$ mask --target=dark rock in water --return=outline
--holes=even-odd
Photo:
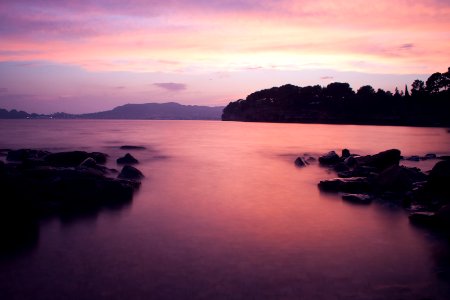
[[[308,156],[306,159],[307,162],[310,163],[316,161],[316,158],[312,157],[313,156]]]
[[[427,159],[436,159],[437,157],[437,155],[433,153],[429,153],[425,155],[424,158]]]
[[[429,174],[429,178],[427,184],[425,185],[425,189],[427,193],[434,197],[438,197],[442,203],[450,203],[450,161],[445,161],[445,160],[437,163],[432,169]]]
[[[356,159],[352,156],[348,156],[350,157],[345,158],[344,163],[349,167],[353,167],[357,164]]]
[[[412,161],[416,161],[416,162],[421,160],[422,159],[418,156],[414,155],[415,156],[412,156],[404,158],[406,160]]]
[[[295,165],[299,167],[304,167],[310,164],[305,160],[305,159],[301,157],[297,157],[297,159],[295,161]]]
[[[97,162],[91,157],[86,158],[79,166],[81,167],[94,168],[97,166]]]
[[[343,200],[353,203],[358,204],[370,204],[372,201],[372,197],[366,194],[343,194],[342,197]]]
[[[392,165],[383,171],[376,177],[374,181],[375,189],[379,191],[406,192],[413,188],[413,184],[417,182],[421,182],[427,179],[427,176],[418,169],[416,168],[409,168],[402,166]]]
[[[128,152],[125,156],[117,159],[117,163],[120,164],[137,164],[138,162],[139,161],[135,158],[129,153]]]
[[[83,151],[71,151],[67,152],[61,152],[49,154],[43,158],[49,165],[57,167],[75,167],[81,164],[85,160],[90,157],[94,159],[96,163],[103,164],[106,162],[107,156],[106,154],[98,152],[94,152],[90,153]]]
[[[340,162],[340,158],[339,157],[336,153],[335,151],[331,151],[319,157],[319,163],[323,165],[332,165],[337,163]]]
[[[340,162],[336,164],[333,167],[334,171],[339,172],[348,172],[350,170],[348,166],[343,162]]]
[[[441,226],[442,227],[448,230],[450,230],[450,205],[445,205],[439,209],[436,213],[436,218],[439,223]]]
[[[409,219],[411,223],[418,225],[433,227],[437,226],[438,222],[436,216],[434,212],[427,212],[424,211],[420,212],[414,212],[409,215]]]
[[[331,192],[359,193],[369,193],[372,188],[368,178],[362,177],[353,177],[349,178],[339,178],[321,181],[320,181],[318,185],[321,190]]]
[[[378,153],[378,154],[359,157],[355,158],[359,166],[368,166],[376,168],[379,172],[393,165],[398,165],[401,157],[401,152],[397,149],[391,149]]]
[[[128,145],[124,145],[120,147],[120,149],[125,150],[145,150],[146,148],[147,147],[141,146]]]
[[[9,151],[6,159],[9,161],[23,161],[27,159],[40,159],[49,154],[49,152],[48,151],[29,149],[21,149],[17,150],[13,150]]]
[[[119,175],[118,174],[118,178],[125,179],[138,180],[144,177],[143,173],[139,170],[134,167],[127,165],[123,167]]]
[[[350,157],[350,155],[351,155],[349,150],[347,149],[343,149],[342,151],[341,158],[345,159],[346,158]]]

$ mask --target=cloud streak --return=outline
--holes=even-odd
[[[169,91],[173,92],[177,92],[182,91],[187,89],[187,87],[186,85],[182,83],[177,83],[169,82],[167,83],[154,83],[153,85],[159,88]]]

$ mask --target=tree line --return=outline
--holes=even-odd
[[[289,84],[255,92],[242,99],[230,103],[223,109],[222,120],[229,121],[321,123],[342,124],[370,124],[393,125],[428,126],[450,126],[450,67],[446,73],[433,73],[425,82],[418,79],[411,84],[410,89],[406,85],[404,90],[395,89],[394,93],[380,89],[376,90],[370,85],[362,86],[355,92],[348,83],[336,82],[331,83],[324,87],[318,85],[301,87]]]

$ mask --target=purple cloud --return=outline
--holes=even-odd
[[[0,89],[0,94],[7,93],[8,91],[8,89],[3,87],[1,88]]]
[[[322,76],[324,77],[320,77],[320,79],[325,80],[331,80],[335,78],[332,76]]]
[[[181,91],[186,89],[187,87],[185,84],[181,83],[174,83],[170,82],[168,83],[154,83],[153,85],[157,86],[158,87],[169,91],[176,92]]]
[[[410,43],[404,43],[406,44],[402,44],[399,48],[401,49],[408,50],[413,48],[414,46],[414,44]]]

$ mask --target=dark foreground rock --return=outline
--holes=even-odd
[[[129,153],[126,154],[126,155],[122,157],[117,159],[117,163],[120,164],[136,164],[140,162]]]
[[[119,178],[123,179],[138,180],[142,179],[144,177],[143,173],[134,167],[132,166],[127,165],[123,167],[118,177]]]
[[[353,177],[349,178],[337,178],[328,180],[320,181],[319,184],[319,188],[324,191],[331,192],[359,193],[369,193],[372,189],[370,181],[366,178],[362,177]]]
[[[140,187],[140,176],[128,176],[124,178],[115,178],[115,171],[100,164],[106,160],[107,155],[103,153],[78,151],[52,153],[45,151],[29,149],[8,151],[8,163],[0,162],[0,235],[2,239],[0,250],[0,255],[10,255],[18,253],[32,247],[37,243],[39,232],[39,222],[42,218],[50,216],[57,216],[64,220],[72,220],[89,215],[96,215],[101,209],[118,209],[130,203],[136,190]],[[143,174],[134,168],[136,174]]]
[[[342,156],[337,158],[334,151],[328,153],[322,157],[330,169],[336,171],[341,178],[337,178],[320,181],[318,186],[322,191],[342,193],[343,200],[354,203],[363,204],[369,204],[374,198],[406,207],[404,208],[420,207],[421,209],[410,214],[411,223],[432,228],[444,229],[450,234],[450,160],[438,161],[428,175],[417,168],[412,168],[398,165],[402,155],[398,149],[391,149],[372,155],[353,157],[346,148]],[[431,153],[422,157],[413,156],[406,159],[410,160],[420,160],[437,159],[436,155]]]
[[[342,197],[343,200],[349,202],[357,204],[370,204],[372,201],[372,197],[366,194],[343,194]]]
[[[107,155],[99,152],[88,153],[83,151],[76,151],[56,153],[48,153],[42,154],[38,151],[14,151],[11,157],[23,159],[22,163],[13,163],[3,164],[0,170],[0,191],[2,195],[0,203],[3,207],[3,211],[9,211],[14,214],[20,214],[24,211],[33,211],[37,214],[54,213],[69,209],[96,209],[105,206],[129,202],[132,198],[134,192],[140,185],[138,176],[129,180],[111,177],[114,173],[109,169],[97,163],[105,161]],[[28,164],[30,156],[40,163]]]

